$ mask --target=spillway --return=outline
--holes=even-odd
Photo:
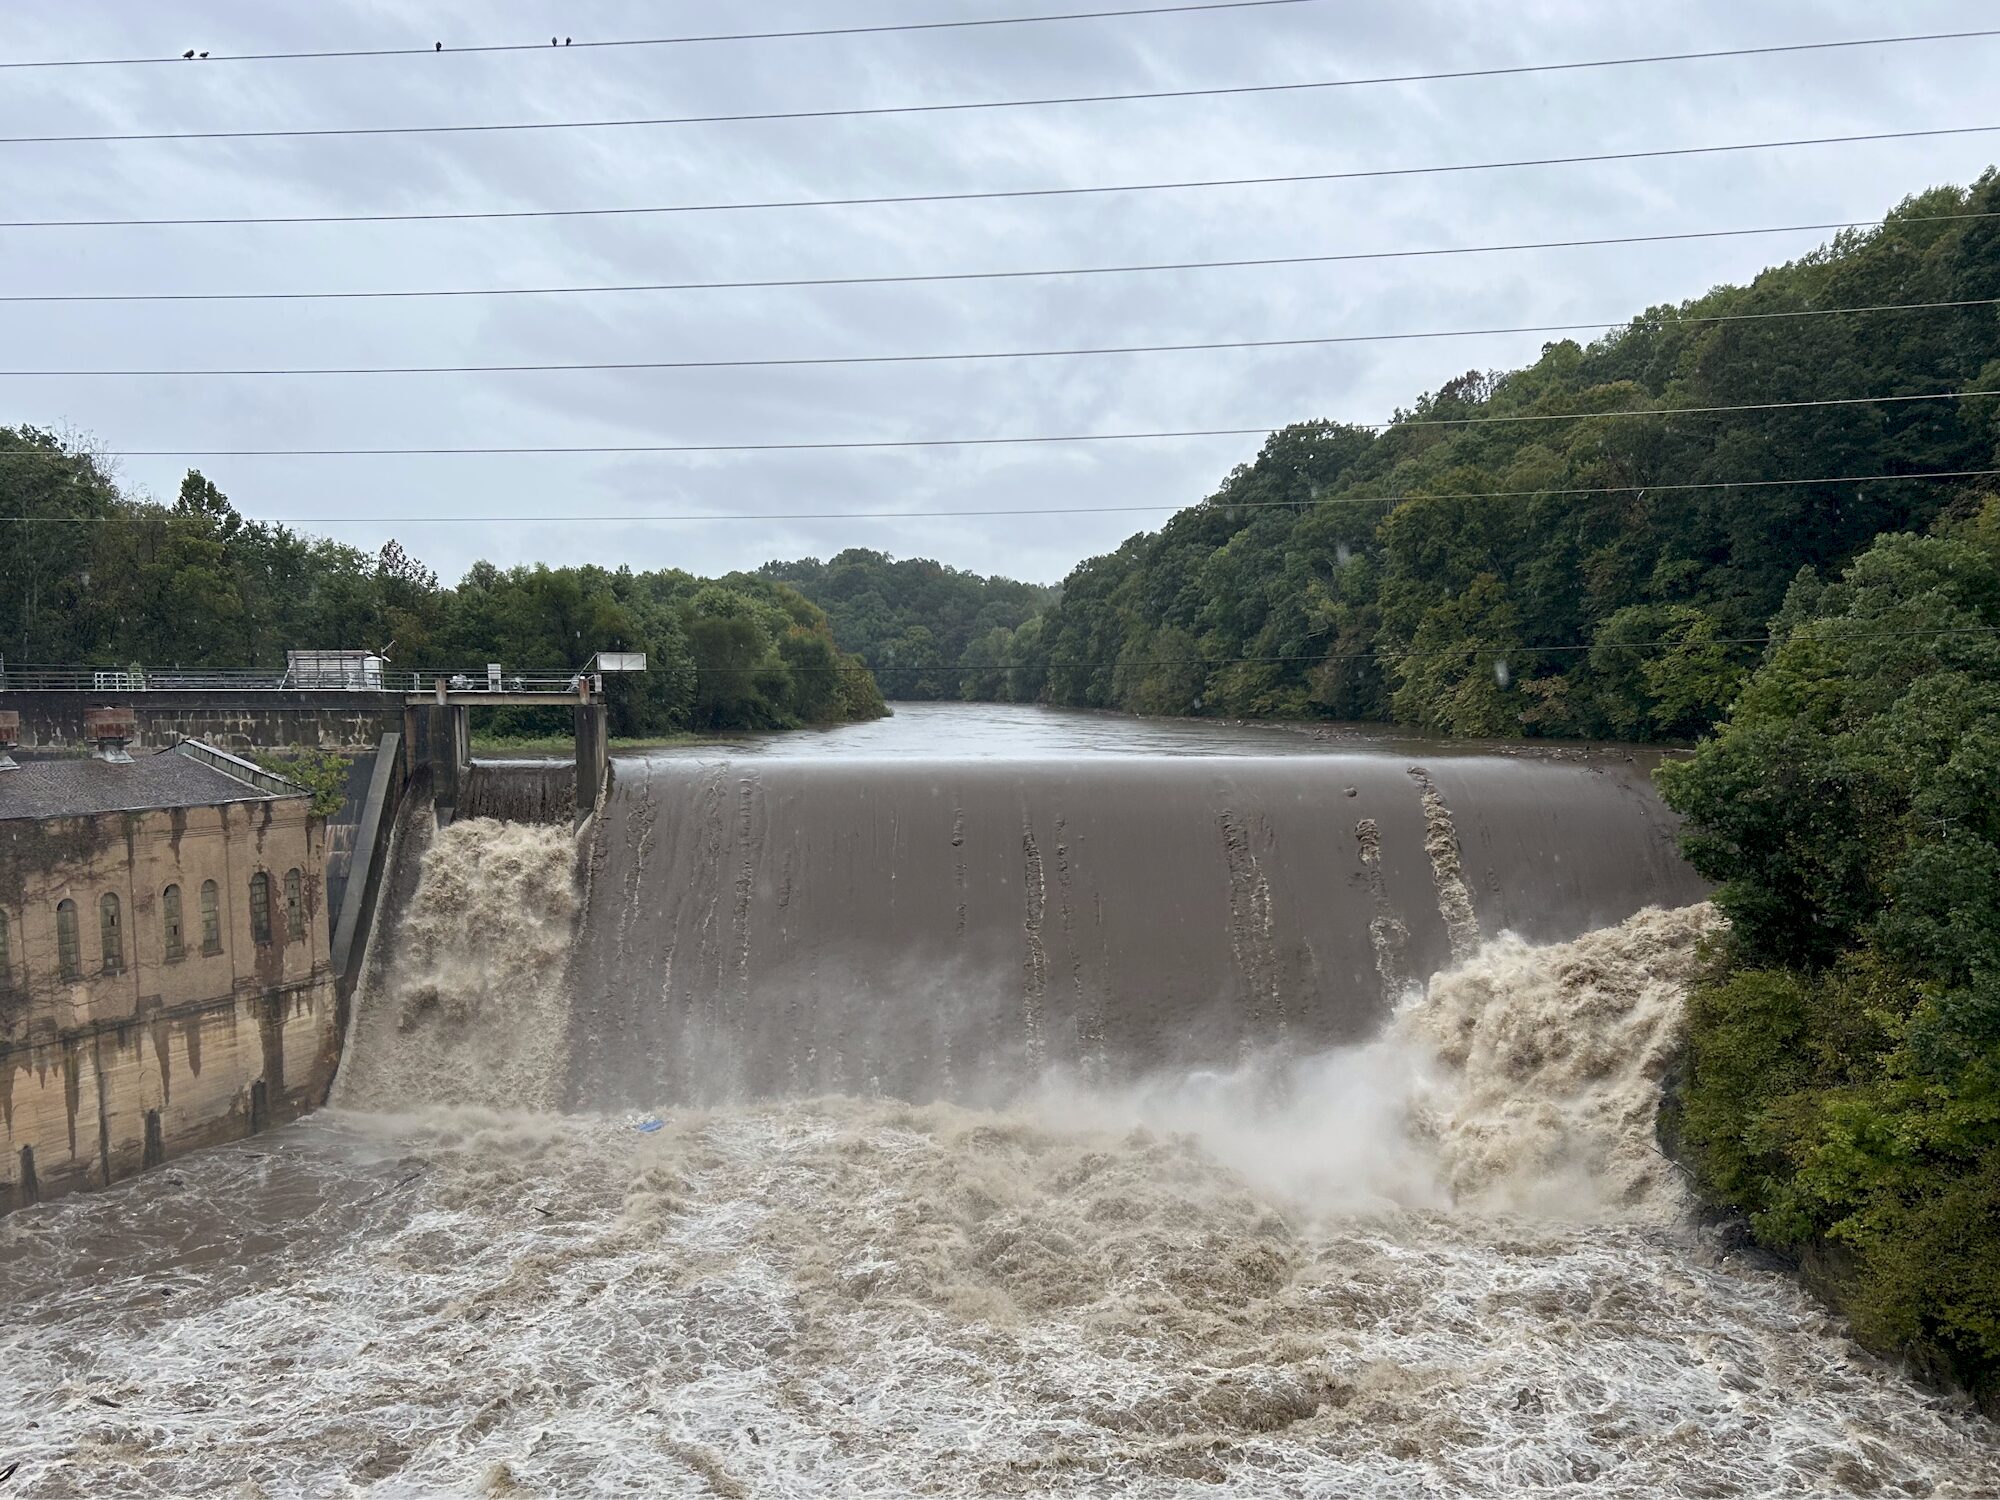
[[[623,763],[585,851],[584,903],[571,977],[568,1104],[582,1109],[838,1091],[991,1102],[1052,1068],[1100,1081],[1163,1068],[1227,1065],[1264,1047],[1312,1050],[1369,1035],[1407,989],[1504,930],[1546,943],[1619,921],[1641,907],[1699,900],[1703,887],[1673,851],[1671,824],[1638,767],[1618,756],[1586,764],[1482,756],[1420,761],[1388,753],[1242,756],[1088,755],[1037,758],[667,759]]]

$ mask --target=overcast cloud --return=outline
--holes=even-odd
[[[1599,0],[1330,0],[1264,9],[856,38],[458,56],[451,47],[568,34],[582,40],[1092,8],[1074,0],[649,0],[557,5],[241,0],[189,10],[108,0],[10,8],[7,49],[16,58],[431,45],[443,56],[0,72],[0,134],[455,123],[814,108],[1277,82],[1971,28],[1997,24],[1984,0],[1606,6]],[[587,207],[951,191],[1332,171],[1995,123],[1996,40],[1321,92],[916,116],[435,137],[0,146],[7,219]],[[1977,137],[1296,186],[971,203],[483,223],[0,231],[0,283],[9,293],[394,289],[936,272],[1289,255],[1867,219],[1923,186],[1971,180],[1995,157],[1997,137]],[[1794,235],[1326,266],[892,287],[322,303],[4,306],[2,366],[91,368],[748,358],[1180,342],[1621,319],[1799,254],[1826,236]],[[1462,370],[1531,361],[1543,336],[1489,337],[1329,348],[833,369],[284,378],[0,380],[0,422],[75,428],[110,449],[739,443],[1264,426],[1316,416],[1373,421]],[[469,517],[300,524],[371,550],[392,534],[452,580],[476,559],[726,570],[858,545],[1046,582],[1204,494],[1259,441],[1221,438],[1072,446],[789,454],[221,458],[196,462],[255,517]],[[793,511],[907,511],[894,519],[606,523],[571,516]],[[984,507],[1148,504],[1160,514],[941,519],[923,512]],[[117,470],[133,491],[171,497],[186,462],[129,458]]]

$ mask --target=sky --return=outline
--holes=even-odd
[[[1987,0],[1604,3],[1600,0],[1314,0],[1252,8],[844,37],[548,49],[552,25],[581,43],[734,30],[848,26],[1111,8],[1143,0],[568,0],[564,4],[233,0],[174,7],[68,0],[10,13],[2,61],[139,56],[171,63],[0,71],[0,136],[509,123],[832,109],[1306,82],[1999,27]],[[1998,38],[1250,95],[847,118],[422,135],[0,144],[5,220],[204,217],[600,208],[986,191],[1371,170],[2000,123]],[[1970,182],[2000,155],[2000,134],[1271,186],[934,203],[450,222],[0,229],[0,294],[405,291],[952,273],[1331,254],[1868,220],[1925,186]],[[1802,254],[1829,236],[1807,231],[1718,239],[1309,265],[859,286],[321,301],[0,303],[0,369],[89,371],[775,359],[1050,349],[1616,322]],[[1316,417],[1376,422],[1462,371],[1528,364],[1551,334],[1531,333],[1289,348],[834,367],[369,375],[0,375],[0,423],[58,428],[113,456],[146,449],[730,445],[1269,427]],[[676,567],[709,574],[859,546],[1047,583],[1200,498],[1261,444],[1242,437],[804,452],[165,458],[110,457],[129,492],[169,499],[192,463],[246,512],[373,550],[392,536],[451,582],[476,560]],[[433,46],[443,53],[325,60],[226,61],[223,53]],[[1096,513],[948,516],[943,511],[1129,507]],[[518,42],[525,52],[459,53],[460,46]]]

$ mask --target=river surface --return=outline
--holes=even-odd
[[[1677,1172],[1653,1147],[1652,1114],[1708,907],[1651,908],[1539,945],[1506,930],[1556,864],[1484,849],[1482,836],[1556,837],[1546,801],[1586,803],[1647,850],[1622,749],[1551,767],[1408,741],[1002,708],[912,705],[880,723],[621,761],[621,793],[581,861],[567,829],[463,820],[432,839],[380,991],[364,994],[333,1107],[302,1123],[0,1221],[0,1496],[1692,1496],[2000,1493],[1995,1427],[1863,1352],[1794,1282],[1694,1223]],[[850,921],[857,898],[800,909],[813,884],[922,881],[921,808],[935,787],[941,848],[994,846],[994,925],[1030,947],[994,960],[1038,1002],[1039,1047],[990,1102],[959,1086],[899,1099],[895,1062],[930,1045],[918,1024],[956,985],[879,984],[868,1048],[821,1068],[810,1044],[793,1057],[799,1083],[693,1106],[643,1018],[680,1005],[691,950],[707,955],[674,1038],[780,1002],[797,928]],[[1270,988],[1215,997],[1233,1018],[1268,993],[1291,1029],[1201,1067],[1063,1053],[1066,919],[1082,935],[1179,844],[1217,872],[1213,921],[1177,894],[1152,914],[1155,945],[1174,954],[1216,944]],[[1340,902],[1359,902],[1362,931],[1431,923],[1448,972],[1392,990],[1386,969],[1343,1011],[1332,951]],[[713,864],[639,856],[701,837],[642,804],[713,787],[724,836]],[[893,898],[911,928],[983,921],[944,857],[937,899]],[[1323,1045],[1303,1023],[1306,984],[1365,1033]],[[798,785],[845,806],[791,839],[787,798]],[[691,915],[647,893],[680,882],[714,893]],[[577,1098],[579,1079],[615,1078],[617,1105]],[[1103,972],[1083,969],[1075,990],[1084,1016]],[[1369,885],[1402,856],[1409,890]]]
[[[1028,760],[1102,755],[1249,756],[1338,753],[1423,755],[1431,757],[1548,755],[1655,763],[1661,753],[1654,747],[1574,742],[1481,741],[1425,739],[1388,726],[1359,723],[1300,724],[1246,721],[1143,718],[1107,712],[1029,705],[908,702],[892,704],[891,717],[818,730],[745,734],[708,743],[640,752],[645,758],[739,756],[819,758],[924,757]]]

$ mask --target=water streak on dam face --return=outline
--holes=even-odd
[[[1232,1065],[1252,1050],[1314,1050],[1375,1032],[1401,992],[1503,930],[1551,942],[1619,921],[1641,907],[1699,900],[1703,887],[1673,851],[1669,820],[1634,765],[1327,753],[1238,757],[1100,755],[1026,759],[667,759],[622,762],[584,853],[586,897],[571,967],[570,1106],[596,1109],[833,1091],[992,1102],[1048,1068],[1105,1083],[1155,1070]]]

